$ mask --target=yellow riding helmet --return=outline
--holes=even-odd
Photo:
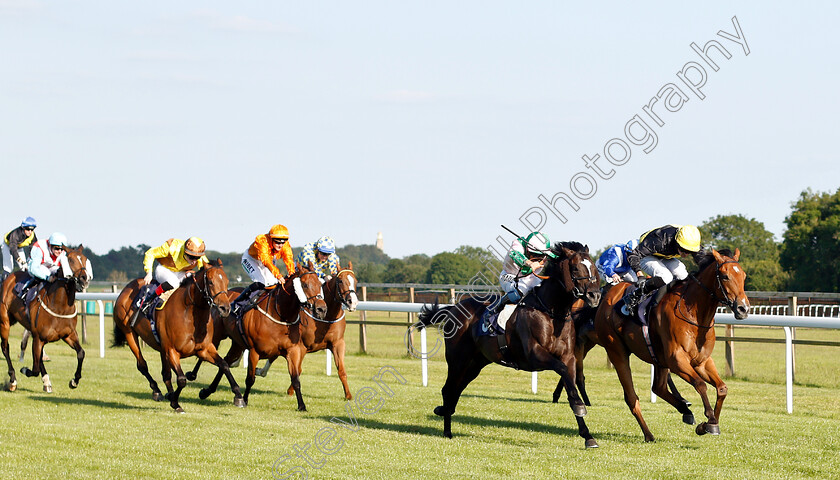
[[[289,231],[284,225],[278,224],[273,226],[272,226],[268,234],[270,238],[279,238],[289,240]]]
[[[191,237],[184,243],[184,253],[196,257],[200,257],[204,255],[206,248],[205,244],[203,240],[197,237]]]
[[[679,246],[683,249],[690,252],[697,252],[700,250],[701,242],[701,235],[697,227],[690,225],[680,226],[676,234],[676,240]]]

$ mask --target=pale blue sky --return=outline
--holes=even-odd
[[[487,246],[501,232],[500,223],[525,232],[518,218],[545,197],[570,190],[569,181],[578,172],[588,172],[580,156],[601,153],[607,140],[623,137],[626,123],[642,109],[667,82],[677,83],[690,97],[678,112],[663,114],[656,148],[647,154],[634,145],[631,158],[608,180],[598,179],[598,191],[575,212],[567,209],[568,224],[551,217],[544,229],[555,240],[578,240],[595,248],[628,239],[664,223],[700,223],[717,214],[740,213],[760,220],[778,237],[792,202],[804,188],[834,191],[840,184],[836,155],[840,8],[835,1],[796,6],[771,2],[707,2],[675,6],[670,2],[631,2],[607,7],[555,1],[388,2],[162,1],[141,2],[0,0],[0,153],[5,188],[0,227],[9,230],[28,214],[38,218],[40,236],[58,230],[101,253],[125,245],[156,244],[170,237],[203,236],[212,250],[239,251],[274,222],[289,225],[295,246],[329,233],[340,244],[372,243],[382,230],[388,255],[433,254],[465,244]],[[701,61],[688,45],[716,39],[733,55],[729,61],[715,55],[721,70],[709,72],[702,102],[675,75],[689,61]],[[715,34],[720,30],[735,33],[731,17],[737,16],[751,53]]]

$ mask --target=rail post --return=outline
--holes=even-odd
[[[790,349],[790,370],[791,380],[795,382],[795,346],[791,342]],[[798,306],[798,299],[796,295],[792,295],[789,297],[788,308],[788,315],[796,315]],[[791,334],[791,341],[795,340],[796,328],[791,326],[790,336]]]
[[[361,309],[360,313],[359,338],[360,348],[363,353],[367,353],[367,346],[366,323],[366,311],[362,310]],[[362,301],[367,301],[367,286],[362,286],[361,291]]]
[[[725,369],[725,375],[731,377],[735,375],[734,362],[734,342],[731,340],[727,340],[725,343],[726,371]],[[731,338],[734,337],[734,325],[726,325],[725,330],[726,336]]]

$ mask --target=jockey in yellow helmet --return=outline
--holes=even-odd
[[[289,231],[284,225],[278,224],[271,227],[268,233],[258,235],[245,253],[243,253],[241,263],[252,282],[234,301],[233,310],[234,315],[239,316],[243,313],[243,301],[249,299],[252,293],[277,284],[283,285],[285,281],[284,275],[274,263],[275,259],[281,259],[286,267],[287,274],[292,274],[295,270],[294,266],[292,249],[288,242],[289,238]]]

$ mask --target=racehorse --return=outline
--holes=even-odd
[[[225,335],[217,334],[214,341],[219,342],[226,336],[231,338],[232,342],[231,348],[225,356],[226,362],[232,362],[241,357],[244,351],[249,350],[248,364],[244,402],[247,406],[250,391],[255,381],[258,360],[268,358],[272,363],[278,356],[284,356],[287,361],[292,388],[297,398],[299,411],[307,411],[300,389],[300,376],[303,358],[306,352],[306,347],[302,340],[306,328],[302,326],[304,316],[320,319],[324,319],[328,310],[324,299],[322,286],[316,273],[311,271],[311,262],[309,266],[298,265],[296,272],[287,277],[284,284],[275,286],[259,297],[255,307],[244,313],[240,324],[232,314],[221,320]],[[208,387],[201,390],[199,394],[201,399],[205,399],[215,392],[222,375],[221,370]],[[227,299],[232,300],[238,296],[239,292],[235,290],[230,290]]]
[[[162,371],[163,380],[170,392],[168,395],[171,407],[178,413],[185,412],[179,403],[180,394],[187,381],[180,364],[181,358],[197,355],[201,359],[216,365],[227,378],[234,394],[234,405],[240,407],[245,406],[239,387],[233,377],[228,364],[217,351],[213,343],[214,331],[213,316],[224,317],[230,314],[231,308],[230,301],[227,295],[228,279],[222,267],[222,262],[218,259],[200,269],[173,292],[162,308],[156,312],[156,323],[160,338]],[[176,374],[177,388],[172,393],[171,376],[173,370]]]
[[[434,324],[442,325],[445,340],[448,375],[442,390],[443,405],[436,407],[433,413],[444,417],[444,436],[452,438],[451,419],[463,390],[490,362],[528,371],[555,370],[565,383],[571,408],[577,420],[579,435],[585,439],[586,448],[598,447],[597,443],[590,433],[582,417],[587,413],[575,386],[574,327],[569,315],[571,305],[577,299],[582,299],[589,305],[597,305],[601,296],[598,284],[598,274],[590,258],[588,248],[576,242],[559,242],[552,247],[552,252],[558,256],[547,260],[542,283],[520,302],[507,323],[504,334],[505,348],[497,337],[477,335],[477,331],[487,304],[474,298],[465,299],[454,306],[441,308],[437,305],[431,308],[424,308],[413,328],[422,328]]]
[[[81,345],[76,331],[77,311],[75,304],[75,294],[87,288],[92,277],[92,270],[81,245],[75,248],[67,248],[66,254],[72,275],[65,279],[60,272],[54,280],[46,282],[43,288],[27,306],[13,291],[15,283],[30,275],[25,272],[16,272],[5,279],[2,285],[2,296],[0,300],[0,327],[1,347],[9,368],[9,383],[7,387],[9,391],[14,391],[17,386],[14,369],[10,358],[8,338],[10,326],[16,322],[20,322],[22,326],[33,333],[32,353],[33,357],[33,368],[22,367],[20,372],[28,377],[41,375],[44,392],[52,393],[52,385],[43,362],[43,347],[47,343],[63,340],[77,352],[77,367],[74,377],[69,383],[70,388],[77,388],[81,378],[81,372],[85,353]]]
[[[650,349],[644,337],[642,325],[622,315],[615,308],[629,284],[621,283],[608,291],[595,316],[595,332],[615,368],[624,391],[625,401],[642,429],[646,443],[654,441],[654,437],[643,418],[633,384],[629,361],[631,353],[646,362],[654,365],[653,392],[678,410],[687,424],[694,424],[694,417],[686,402],[672,394],[667,387],[668,372],[674,372],[694,387],[702,399],[707,421],[697,425],[695,432],[699,435],[720,433],[719,422],[722,405],[727,393],[727,386],[720,377],[711,356],[715,343],[714,316],[718,303],[723,303],[731,309],[736,319],[747,318],[750,306],[744,290],[745,273],[738,262],[740,252],[737,248],[733,256],[729,250],[712,251],[697,259],[699,272],[674,284],[650,313],[647,321],[650,331]],[[713,410],[707,395],[706,382],[716,387],[716,403]]]
[[[591,406],[585,387],[585,380],[583,360],[591,349],[600,344],[594,328],[594,320],[597,310],[597,306],[587,306],[583,300],[579,299],[573,303],[570,313],[575,325],[576,336],[575,349],[576,371],[575,383],[586,406]],[[688,406],[692,405],[680,395],[673,382],[671,375],[669,373],[667,383],[671,393],[681,402],[685,402]],[[561,377],[552,395],[553,403],[557,403],[564,387],[564,383]],[[602,290],[602,298],[605,291]]]
[[[358,297],[355,288],[358,283],[351,262],[346,270],[338,265],[338,273],[323,284],[325,299],[327,306],[327,314],[323,320],[317,319],[304,310],[305,314],[314,321],[302,321],[302,340],[307,349],[306,353],[320,351],[328,348],[332,352],[339,378],[342,383],[346,400],[352,400],[344,365],[345,347],[344,335],[346,327],[345,310],[354,312],[358,303]],[[256,374],[265,377],[271,365],[270,360],[262,368],[257,370]],[[290,396],[294,393],[294,388],[290,385],[287,392]]]

